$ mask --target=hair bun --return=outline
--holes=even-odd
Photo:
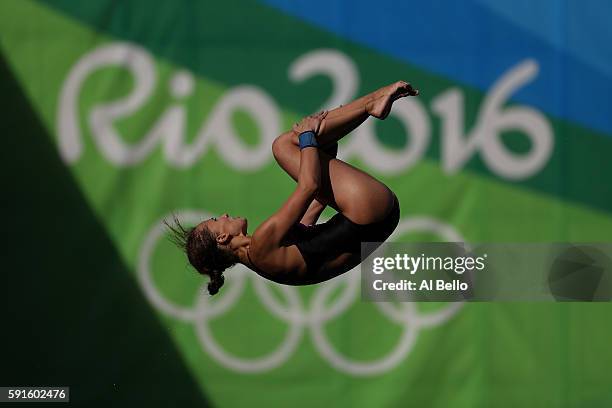
[[[221,271],[215,270],[211,270],[210,272],[209,270],[210,281],[207,286],[210,295],[214,295],[219,292],[219,290],[224,283],[224,279],[223,272]]]

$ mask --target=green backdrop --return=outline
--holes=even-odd
[[[341,143],[340,156],[385,181],[399,196],[403,214],[394,241],[546,242],[551,241],[609,241],[612,237],[611,140],[606,132],[512,98],[547,75],[537,58],[519,58],[501,70],[485,90],[346,37],[270,5],[242,0],[210,4],[202,2],[93,2],[5,0],[0,3],[3,196],[6,227],[2,293],[4,323],[0,385],[69,385],[72,403],[84,406],[298,406],[416,406],[420,407],[609,406],[612,400],[609,304],[374,304],[360,301],[358,270],[317,287],[293,288],[266,283],[241,267],[227,272],[227,282],[218,297],[208,298],[204,282],[187,264],[185,257],[164,238],[161,221],[174,212],[190,223],[223,212],[248,217],[251,229],[275,211],[292,190],[294,182],[275,164],[270,148],[273,138],[305,114],[342,103],[398,79],[407,79],[423,92],[419,98],[398,102],[387,122],[369,122]]]

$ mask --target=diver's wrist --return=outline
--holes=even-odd
[[[316,134],[314,130],[303,131],[298,137],[299,145],[300,150],[304,150],[302,149],[309,147],[314,147],[318,148],[320,146],[319,145],[316,139]]]

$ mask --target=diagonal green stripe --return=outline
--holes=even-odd
[[[120,2],[108,1],[75,3],[68,0],[39,0],[65,13],[111,35],[141,44],[160,56],[188,68],[201,75],[228,85],[254,83],[270,91],[283,106],[302,114],[314,111],[322,101],[321,95],[329,95],[330,84],[319,77],[298,85],[288,82],[286,68],[297,57],[314,48],[332,47],[341,49],[349,54],[357,64],[361,73],[361,94],[398,78],[408,78],[415,83],[425,86],[422,98],[427,106],[431,97],[457,84],[413,66],[405,64],[317,29],[301,21],[249,0],[231,0],[214,4],[184,1],[158,3],[156,7],[142,7],[142,2],[135,0]],[[605,175],[612,174],[612,161],[607,158],[612,152],[612,141],[605,136],[565,121],[551,118],[556,137],[554,153],[545,168],[538,174],[526,180],[511,184],[544,192],[560,199],[581,203],[601,210],[612,211],[612,183],[605,182]],[[482,93],[461,84],[466,96],[466,123],[470,128],[483,97]],[[433,120],[433,140],[427,156],[439,160],[439,120]],[[476,155],[465,168],[497,179]]]
[[[130,407],[140,404],[147,406],[208,406],[201,390],[189,372],[166,331],[152,311],[106,232],[94,214],[69,171],[61,161],[50,137],[23,93],[4,60],[0,55],[0,89],[3,97],[2,110],[5,115],[0,125],[3,135],[16,135],[7,139],[8,146],[0,151],[0,160],[2,164],[3,208],[10,216],[5,219],[3,227],[11,245],[3,256],[2,307],[4,328],[0,351],[1,360],[0,383],[20,385],[66,385],[71,387],[70,402],[81,406]],[[27,152],[26,158],[14,152]]]

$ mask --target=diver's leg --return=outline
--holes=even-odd
[[[418,91],[413,89],[411,85],[403,81],[399,81],[394,83],[358,99],[348,104],[329,111],[326,117],[321,124],[317,138],[320,145],[325,146],[334,143],[352,131],[366,120],[369,116],[373,116],[382,119],[386,118],[394,101],[402,97],[410,95],[418,95]]]
[[[413,89],[411,85],[403,81],[399,81],[340,107],[329,111],[326,117],[322,122],[317,137],[323,151],[330,153],[332,157],[336,157],[337,149],[337,141],[356,128],[371,115],[381,118],[386,117],[394,101],[401,97],[409,95],[418,95],[418,91]],[[295,180],[299,169],[299,161],[295,162],[293,155],[286,155],[285,147],[291,145],[298,146],[298,135],[291,130],[281,135],[273,142],[272,149],[275,158],[281,167]]]
[[[340,211],[355,223],[366,224],[382,219],[393,202],[393,194],[385,185],[366,173],[344,162],[325,152],[337,147],[337,141],[361,124],[370,115],[383,119],[387,116],[394,101],[401,97],[419,94],[407,82],[399,81],[329,112],[321,124],[317,138],[322,147],[319,151],[321,166],[322,185],[316,198],[308,212],[320,214],[326,204]],[[279,136],[274,142],[272,148],[274,156],[281,167],[296,181],[299,173],[300,155],[296,132],[290,131]]]
[[[318,203],[330,206],[343,214],[352,221],[359,224],[367,224],[382,220],[389,210],[393,202],[393,194],[385,185],[368,174],[338,159],[332,157],[321,149],[319,151],[321,167],[321,187],[316,198]],[[274,156],[283,169],[295,180],[298,178],[300,161],[300,152],[295,133],[287,132],[275,140],[273,147]]]

